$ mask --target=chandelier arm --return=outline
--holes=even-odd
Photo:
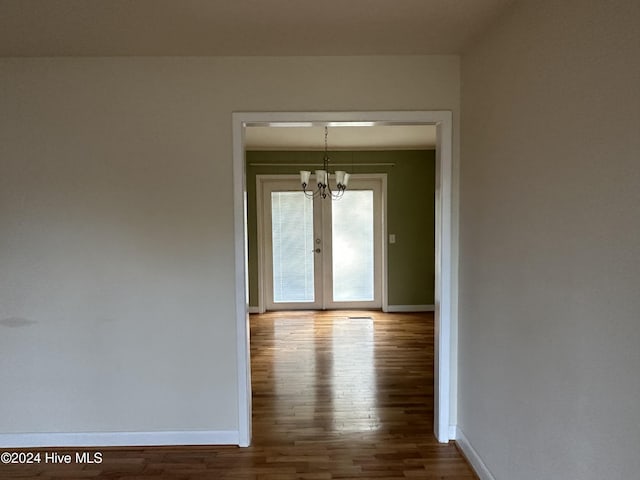
[[[334,193],[332,193],[332,199],[338,200],[339,199],[344,195],[345,190],[343,189],[339,189],[338,192]]]
[[[305,190],[303,192],[307,198],[314,199],[320,196],[321,196],[321,192],[318,188],[318,190],[312,191],[310,192]]]

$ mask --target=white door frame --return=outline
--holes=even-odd
[[[451,406],[456,399],[450,397],[451,359],[451,327],[455,319],[452,318],[453,291],[452,260],[452,115],[450,111],[369,111],[365,112],[233,112],[232,117],[233,145],[233,168],[235,275],[237,338],[238,426],[239,446],[249,446],[251,439],[251,384],[249,335],[246,212],[247,207],[244,134],[246,126],[321,126],[339,123],[351,124],[404,125],[429,124],[437,127],[436,163],[436,221],[435,296],[434,403],[434,433],[439,442],[447,443],[452,437],[449,426]]]
[[[344,302],[337,305],[326,297],[328,291],[326,279],[332,272],[326,271],[323,263],[315,268],[322,282],[321,291],[325,293],[313,307],[304,306],[300,308],[294,304],[285,304],[282,309],[340,309],[359,309],[380,308],[384,311],[388,311],[387,270],[387,173],[366,174],[351,174],[349,190],[365,181],[374,182],[375,190],[379,190],[379,197],[374,201],[379,203],[378,208],[373,211],[378,214],[378,219],[374,221],[374,236],[377,242],[376,249],[380,249],[376,255],[375,278],[376,303],[368,306],[357,303]],[[266,200],[264,196],[266,185],[288,182],[300,188],[298,175],[284,174],[257,174],[256,179],[257,244],[258,260],[258,313],[266,313],[269,290],[273,287],[272,280],[265,273],[269,270],[268,261],[271,245],[270,239],[266,237],[265,213],[264,209]],[[320,232],[313,233],[321,236],[325,233],[321,225],[315,224],[316,218],[314,218],[314,228]],[[331,247],[331,240],[325,239],[322,246],[323,251]]]
[[[267,308],[267,301],[268,291],[273,289],[273,281],[267,273],[272,273],[271,249],[272,245],[271,239],[266,234],[268,222],[265,213],[265,208],[271,210],[264,195],[270,191],[269,187],[291,185],[297,180],[299,186],[299,176],[287,175],[259,174],[256,178],[256,204],[257,230],[258,274],[258,307],[259,313],[264,313]],[[314,302],[305,302],[303,309],[321,309],[323,305],[323,299],[317,296],[322,291],[317,282],[323,278],[323,265],[314,254],[314,293],[316,294]],[[313,220],[314,234],[314,240],[322,221],[314,215]],[[286,304],[283,309],[294,309],[296,305]],[[267,266],[269,262],[271,269]]]

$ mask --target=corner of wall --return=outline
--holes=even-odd
[[[455,440],[456,444],[471,465],[473,469],[480,479],[481,480],[496,480],[493,474],[484,463],[481,458],[459,426],[455,426]]]

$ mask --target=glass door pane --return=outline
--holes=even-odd
[[[313,201],[300,192],[282,191],[284,192],[271,192],[272,261],[273,269],[273,303],[315,302],[314,287],[314,232]]]
[[[343,302],[374,301],[374,192],[370,190],[347,190],[341,199],[332,202],[332,223],[331,227],[332,243],[332,258],[333,302]]]

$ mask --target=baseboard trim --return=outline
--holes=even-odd
[[[396,313],[405,312],[428,312],[436,310],[434,305],[389,305],[382,311],[391,313],[396,312]],[[261,313],[259,306],[248,306],[248,313],[253,314],[257,314]]]
[[[426,312],[435,310],[435,305],[388,305],[387,311],[392,313],[395,312]]]
[[[495,478],[471,444],[460,427],[456,427],[456,443],[473,468],[475,472],[481,480],[495,480]]]
[[[457,426],[455,425],[450,425],[449,428],[449,439],[452,440],[456,440],[457,436]]]
[[[239,445],[239,431],[160,431],[158,432],[113,432],[91,433],[34,433],[0,434],[0,448],[53,447],[97,447],[120,446],[151,446],[174,445]]]

